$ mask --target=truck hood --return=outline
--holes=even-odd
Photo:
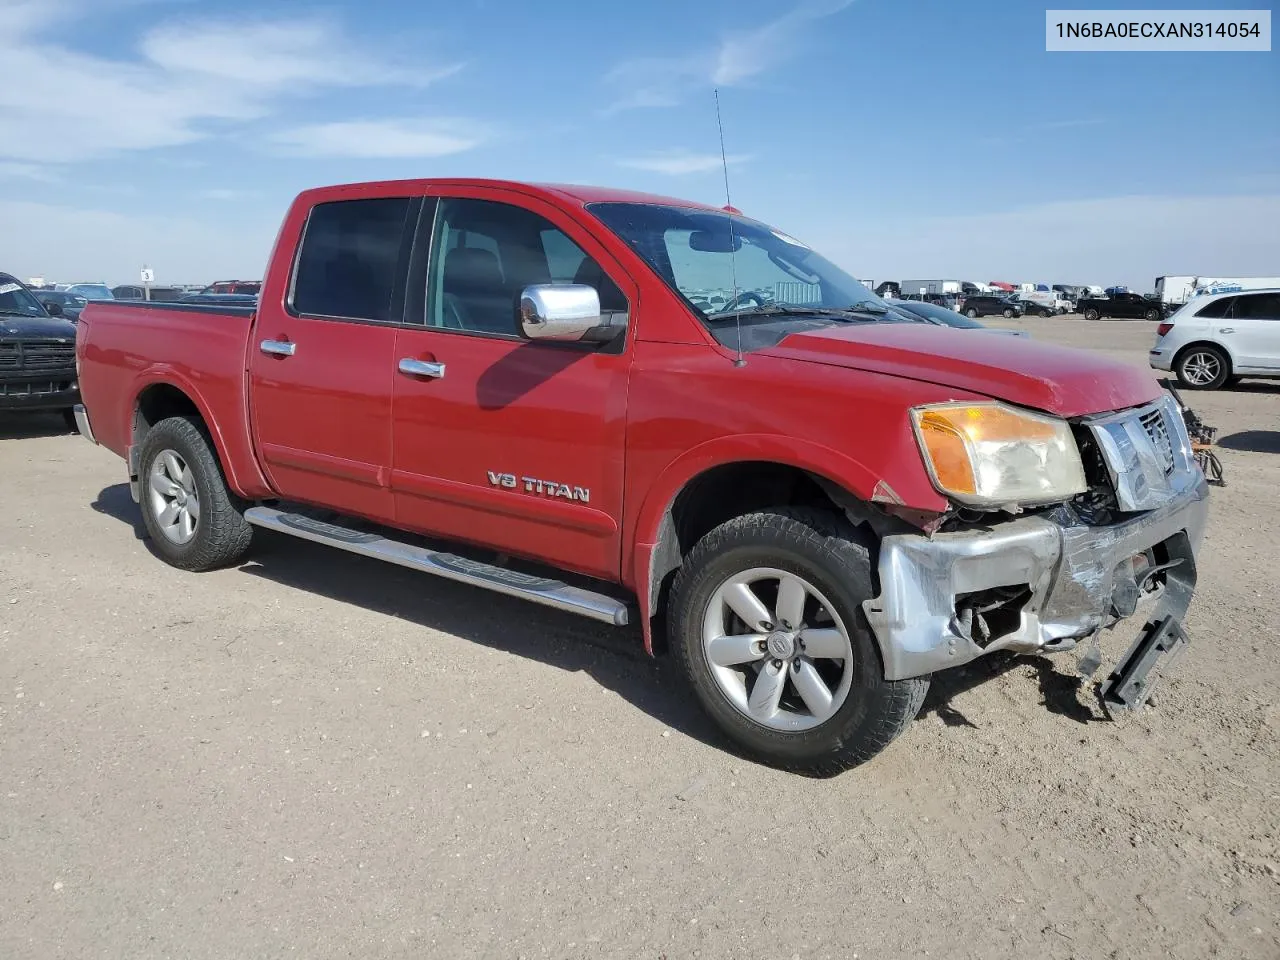
[[[70,342],[75,340],[77,326],[68,319],[49,317],[21,316],[0,314],[0,339],[64,339]]]
[[[1093,352],[1040,343],[1023,337],[980,336],[972,332],[920,324],[870,323],[831,326],[819,330],[793,333],[760,353],[789,360],[818,363],[925,381],[1049,412],[1062,417],[1074,417],[1135,406],[1157,399],[1162,391],[1154,376],[1134,366],[1104,358]]]

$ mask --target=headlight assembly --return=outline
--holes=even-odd
[[[985,507],[1043,504],[1066,500],[1087,488],[1079,451],[1067,423],[1063,420],[1022,410],[998,403],[928,405],[911,410],[918,446],[936,489],[960,503]]]

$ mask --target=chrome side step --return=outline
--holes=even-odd
[[[548,578],[530,575],[455,555],[395,541],[374,533],[360,531],[264,506],[256,506],[245,511],[245,519],[253,525],[438,576],[527,600],[617,626],[628,624],[628,606],[620,600]]]

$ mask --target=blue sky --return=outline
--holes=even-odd
[[[0,270],[59,279],[133,280],[145,260],[163,283],[259,276],[287,200],[305,186],[354,180],[455,175],[598,183],[724,202],[712,90],[720,88],[734,205],[803,239],[862,278],[942,277],[1126,284],[1148,290],[1157,273],[1280,274],[1280,53],[1085,54],[1044,52],[1044,6],[1010,0],[783,0],[647,0],[642,4],[499,0],[244,3],[232,0],[0,0]]]

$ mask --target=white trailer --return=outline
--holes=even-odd
[[[899,282],[900,291],[904,295],[926,294],[931,295],[960,294],[963,290],[961,281],[951,280],[904,280]]]
[[[1210,276],[1165,276],[1156,278],[1154,290],[1163,303],[1177,305],[1184,304],[1195,296],[1202,295],[1261,289],[1280,288],[1280,277],[1232,277]]]

